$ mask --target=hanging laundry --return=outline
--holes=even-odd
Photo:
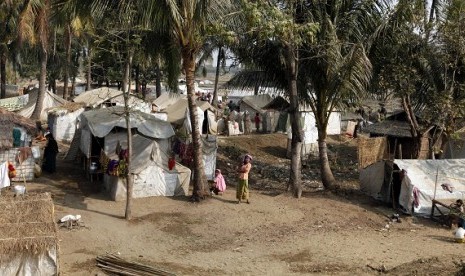
[[[6,187],[10,186],[9,168],[8,167],[9,162],[4,162],[0,164],[0,189]]]

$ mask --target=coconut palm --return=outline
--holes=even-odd
[[[200,138],[199,122],[197,120],[197,109],[194,89],[196,58],[206,38],[208,25],[220,19],[227,20],[226,15],[232,7],[232,3],[228,0],[191,0],[177,1],[171,0],[159,1],[143,0],[138,2],[146,11],[146,21],[152,23],[152,29],[167,29],[175,45],[180,49],[182,60],[182,69],[186,77],[186,82],[190,120],[192,125],[192,137],[194,152],[194,166],[193,170],[194,176],[193,200],[197,201],[204,197],[206,186],[206,180],[202,158],[202,146]]]
[[[378,27],[384,7],[375,1],[338,0],[329,2],[325,1],[307,1],[307,7],[314,22],[318,22],[320,27],[316,35],[316,43],[307,45],[302,52],[300,70],[302,79],[300,91],[306,91],[304,97],[314,113],[318,132],[318,139],[320,168],[323,185],[327,188],[333,188],[336,183],[330,167],[327,150],[327,127],[330,114],[337,108],[344,108],[343,103],[348,102],[357,102],[367,94],[367,88],[371,75],[371,63],[367,56],[367,51],[371,45],[372,35]]]
[[[34,15],[32,7],[37,4],[37,1],[31,0],[24,0],[22,1],[2,1],[0,4],[0,23],[2,27],[0,31],[0,98],[5,98],[6,94],[6,65],[8,54],[12,46],[13,47],[20,47],[23,40],[28,40],[32,42],[34,41],[32,24],[34,19]]]

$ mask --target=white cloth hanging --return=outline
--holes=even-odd
[[[10,186],[10,180],[8,174],[8,162],[4,162],[0,164],[0,189],[6,187]]]

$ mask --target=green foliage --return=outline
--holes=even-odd
[[[299,5],[299,1],[284,1],[281,4],[268,1],[256,1],[242,0],[243,10],[246,20],[247,26],[249,26],[249,32],[252,32],[258,35],[260,40],[275,39],[284,43],[299,46],[305,43],[313,43],[316,33],[319,29],[319,24],[316,22],[307,21],[301,22],[296,22],[296,5]]]

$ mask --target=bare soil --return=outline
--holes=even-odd
[[[187,197],[154,197],[134,200],[133,219],[129,221],[124,220],[125,202],[111,202],[98,181],[91,182],[86,178],[81,163],[59,161],[57,174],[46,174],[26,186],[29,193],[48,191],[52,193],[56,208],[56,220],[67,214],[81,214],[84,227],[72,230],[59,228],[60,264],[61,275],[104,275],[96,266],[95,257],[107,253],[119,254],[123,258],[151,265],[171,271],[179,275],[449,275],[463,272],[461,263],[465,256],[464,246],[453,242],[452,230],[428,219],[401,215],[401,223],[388,221],[395,210],[364,195],[359,192],[356,152],[356,141],[340,137],[329,138],[330,157],[334,173],[340,186],[336,191],[330,192],[323,189],[319,177],[317,158],[304,162],[303,175],[304,189],[303,198],[296,199],[286,192],[289,160],[285,157],[287,138],[284,134],[253,134],[239,137],[220,137],[217,164],[225,176],[229,188],[223,196],[212,196],[199,203],[191,203]],[[251,173],[251,204],[236,204],[235,197],[236,168],[240,156],[245,153],[253,154],[253,167]],[[61,145],[64,153],[67,145]]]

